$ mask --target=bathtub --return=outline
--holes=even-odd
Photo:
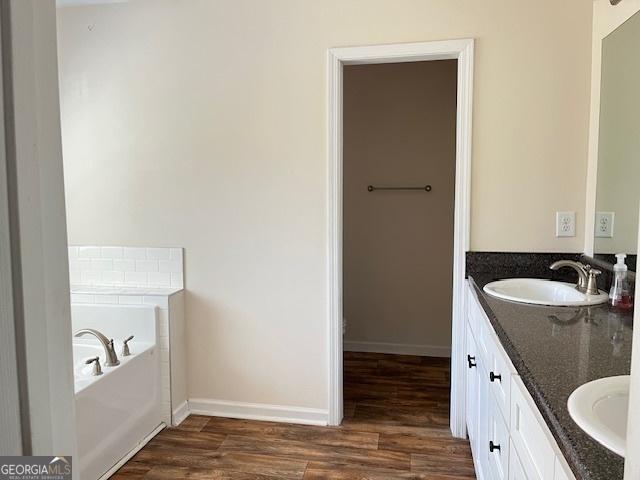
[[[93,328],[114,340],[120,364],[114,367],[106,367],[104,349],[98,340],[90,336],[73,339],[74,382],[76,409],[76,421],[80,474],[82,480],[96,480],[102,477],[123,459],[139,448],[141,443],[162,425],[160,393],[160,362],[157,335],[157,317],[155,306],[91,305],[72,304],[72,324],[74,332],[83,328]],[[93,365],[85,365],[85,359],[99,356],[103,372],[101,376],[91,376]],[[129,342],[131,356],[121,356],[122,339],[134,334],[134,339]]]

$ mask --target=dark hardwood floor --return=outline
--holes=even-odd
[[[291,479],[370,480],[396,479],[411,480],[434,480],[475,479],[474,470],[468,442],[452,438],[449,429],[449,359],[345,352],[345,418],[341,427],[321,427],[241,420],[191,415],[179,427],[166,429],[158,435],[112,477],[117,480],[146,479],[158,480],[188,478],[194,480],[216,479],[257,480]]]

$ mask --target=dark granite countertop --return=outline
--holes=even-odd
[[[630,373],[631,362],[632,314],[612,312],[607,305],[591,307],[551,307],[528,305],[501,300],[486,295],[482,289],[485,284],[499,278],[495,273],[472,273],[469,277],[470,282],[476,290],[478,297],[504,348],[541,413],[577,479],[582,480],[614,480],[623,478],[624,459],[603,447],[581,430],[570,417],[567,406],[568,396],[580,385],[599,378]]]

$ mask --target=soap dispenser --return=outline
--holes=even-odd
[[[628,267],[625,263],[626,254],[621,253],[616,254],[617,262],[614,266],[614,277],[609,296],[609,304],[616,309],[628,310],[633,307],[633,301],[627,276]]]

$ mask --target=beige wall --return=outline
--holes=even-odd
[[[329,47],[476,37],[474,102],[471,247],[476,250],[581,251],[583,238],[554,238],[554,211],[577,210],[580,225],[583,211],[592,5],[584,0],[553,0],[498,2],[491,0],[327,0],[320,2],[292,0],[141,1],[59,10],[59,42],[69,237],[73,244],[177,245],[185,247],[190,396],[324,408],[327,404],[326,176],[326,52]]]
[[[453,256],[457,67],[456,60],[439,61],[345,67],[343,83],[344,167],[344,311],[347,322],[345,349],[382,351],[399,351],[446,355],[450,352]],[[432,184],[432,192],[367,192],[368,184],[406,186],[424,185]]]

